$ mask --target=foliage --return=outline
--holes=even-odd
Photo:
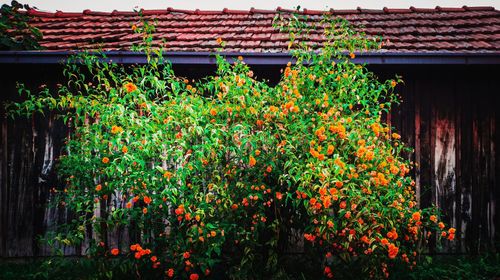
[[[500,275],[500,254],[489,254],[491,255],[473,256],[447,255],[443,256],[427,256],[423,262],[413,270],[409,270],[404,267],[399,267],[399,270],[395,272],[393,279],[451,279],[458,279],[497,279]]]
[[[0,278],[5,280],[34,279],[49,279],[53,280],[64,279],[132,279],[136,277],[134,269],[129,264],[126,257],[119,258],[52,258],[48,260],[40,260],[25,262],[0,262]],[[392,275],[390,279],[476,279],[480,280],[493,279],[500,276],[500,255],[496,254],[491,255],[471,256],[450,255],[442,256],[426,256],[419,266],[412,270],[403,265],[398,265]],[[303,261],[303,259],[298,256],[284,261],[287,266],[287,279],[317,279],[321,277],[314,265]],[[337,279],[348,279],[355,278],[356,272],[352,266],[346,270],[341,271],[342,275],[338,275]],[[219,272],[214,270],[214,274]]]
[[[161,49],[151,48],[151,36],[145,35],[148,64],[127,67],[113,63],[92,54],[81,54],[68,63],[64,72],[68,81],[53,93],[47,88],[34,95],[24,86],[18,88],[27,101],[8,105],[10,112],[30,116],[35,111],[57,113],[71,128],[66,141],[67,153],[59,159],[58,172],[67,185],[60,193],[59,207],[66,207],[75,213],[75,219],[51,239],[54,245],[78,245],[90,238],[88,254],[100,257],[126,256],[136,269],[136,274],[197,279],[222,266],[228,277],[250,279],[287,278],[286,252],[305,239],[303,261],[318,267],[318,273],[329,278],[342,273],[340,269],[355,265],[359,277],[388,277],[393,264],[405,263],[415,267],[417,257],[428,238],[435,233],[453,240],[455,229],[445,231],[436,209],[418,209],[414,193],[414,180],[408,175],[412,164],[401,156],[407,149],[395,132],[382,121],[382,116],[398,101],[393,91],[400,79],[381,82],[364,67],[353,63],[354,50],[374,49],[380,41],[353,31],[345,20],[326,17],[321,23],[327,40],[318,52],[301,41],[311,29],[306,17],[283,16],[275,22],[292,36],[291,45],[296,63],[287,65],[276,87],[257,79],[241,57],[232,63],[217,55],[217,74],[195,82],[175,75],[169,62],[163,58]],[[108,237],[122,230],[128,230],[129,244],[115,244]],[[138,32],[152,29],[145,21],[131,27]]]
[[[10,5],[4,3],[0,8],[0,50],[35,50],[41,48],[38,42],[42,37],[41,33],[37,28],[30,25],[29,22],[30,17],[25,13],[19,11],[23,9],[28,10],[31,8],[26,4],[21,4],[17,1],[13,0]]]

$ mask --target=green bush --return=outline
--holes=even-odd
[[[287,249],[296,245],[293,236],[306,243],[301,261],[317,268],[316,274],[330,278],[342,273],[343,268],[355,265],[359,277],[388,277],[394,263],[404,262],[413,267],[421,247],[434,231],[453,240],[455,229],[443,230],[436,209],[418,209],[415,200],[414,180],[408,175],[412,164],[401,156],[406,147],[381,118],[397,100],[393,91],[400,79],[379,82],[364,66],[353,64],[354,50],[376,48],[380,42],[353,31],[344,20],[327,18],[322,22],[327,40],[318,53],[299,40],[310,31],[307,19],[291,16],[277,20],[292,37],[290,44],[296,63],[289,63],[283,71],[281,80],[275,87],[257,79],[242,57],[232,63],[217,55],[217,73],[196,82],[175,75],[169,62],[162,58],[162,50],[151,48],[151,37],[146,33],[144,50],[148,58],[148,64],[127,66],[104,61],[98,56],[84,53],[68,63],[65,72],[67,80],[54,94],[47,88],[36,94],[20,86],[27,101],[9,105],[10,112],[31,116],[33,111],[57,113],[71,129],[66,141],[67,152],[58,162],[58,173],[67,185],[59,193],[58,207],[66,207],[75,214],[75,219],[51,239],[54,246],[82,244],[86,237],[86,227],[91,226],[94,232],[87,254],[101,258],[128,257],[124,267],[134,267],[136,276],[198,279],[210,275],[214,269],[232,278],[284,278],[294,269],[287,265]],[[116,244],[107,238],[114,230],[130,230],[130,244]],[[144,22],[132,27],[138,32],[154,30],[154,26]],[[213,39],[222,46],[225,42]]]

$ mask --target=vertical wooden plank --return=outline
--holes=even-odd
[[[421,133],[421,118],[420,114],[421,108],[421,93],[417,90],[418,86],[415,80],[413,90],[414,88],[414,102],[415,118],[414,122],[415,136],[414,140],[415,154],[415,166],[414,173],[416,185],[416,197],[418,205],[421,206],[421,185],[420,174],[422,162],[421,161],[421,147],[420,143]]]
[[[491,98],[491,89],[493,89],[493,79],[487,79],[488,75],[486,75],[482,95],[482,100],[484,101],[485,123],[485,137],[483,138],[486,154],[485,153],[487,166],[484,180],[486,189],[485,192],[485,213],[486,211],[485,230],[484,235],[487,240],[485,251],[493,249],[495,246],[494,240],[495,232],[495,203],[496,205],[495,196],[495,147],[494,143],[495,133],[495,111],[499,108],[494,106],[495,105],[494,98]]]
[[[493,249],[498,253],[500,250],[500,128],[497,126],[500,122],[500,110],[497,108],[500,108],[500,98],[499,94],[494,94],[498,92],[498,82],[497,78],[491,77],[490,90],[493,96],[494,102],[493,101],[494,106],[495,130],[494,159],[495,171],[494,193],[495,215],[494,214],[495,220],[494,245],[495,243],[496,245]],[[493,73],[498,73],[500,67],[497,67]]]
[[[487,198],[488,200],[488,226],[489,244],[488,248],[493,249],[495,248],[495,236],[496,230],[495,220],[498,213],[496,207],[497,202],[496,197],[496,192],[497,190],[495,174],[496,169],[495,154],[496,156],[495,137],[496,133],[495,112],[495,108],[491,105],[496,103],[491,101],[489,111],[489,122],[490,138],[488,139],[490,147],[490,154],[488,155],[490,168],[488,175],[489,186],[489,190]]]
[[[0,257],[5,257],[6,243],[7,224],[6,215],[7,199],[8,171],[8,158],[7,145],[8,137],[7,122],[7,118],[6,113],[3,106],[1,106],[0,111],[1,126],[0,137],[1,142],[0,149],[0,154],[1,158],[0,165]],[[9,93],[8,87],[0,87],[0,104],[4,104],[4,102]],[[0,84],[5,85],[6,83],[2,75],[0,75]]]
[[[429,83],[429,80],[425,78],[420,77],[416,85],[417,91],[416,91],[419,96],[419,127],[419,137],[420,161],[419,165],[421,206],[425,208],[430,206],[433,200],[432,193],[432,181],[431,172],[432,168],[431,164],[432,160],[431,157],[432,153],[431,140],[431,125],[432,121],[431,108],[431,101],[433,97],[431,93],[432,87]]]
[[[471,99],[473,107],[471,108],[473,112],[472,117],[472,165],[471,180],[472,184],[471,195],[472,199],[471,220],[470,240],[472,253],[478,253],[481,245],[480,230],[481,222],[481,195],[480,178],[481,170],[480,163],[481,159],[480,152],[481,154],[480,127],[480,119],[479,100],[471,93]]]
[[[410,147],[414,150],[406,155],[406,156],[410,161],[414,163],[415,161],[415,123],[416,116],[415,111],[416,108],[415,103],[415,93],[414,89],[415,85],[415,81],[413,77],[409,76],[407,81],[405,82],[406,86],[403,92],[403,107],[404,109],[401,116],[401,132],[403,141]],[[414,176],[415,169],[413,169],[411,174]]]
[[[453,82],[453,94],[456,101],[456,113],[454,117],[455,125],[455,140],[456,146],[455,150],[456,164],[455,168],[456,178],[456,188],[455,195],[456,207],[454,215],[457,217],[457,222],[456,226],[457,232],[456,237],[457,243],[457,252],[461,253],[465,253],[465,228],[467,223],[464,219],[463,211],[464,209],[463,199],[462,199],[464,184],[464,179],[462,170],[463,166],[462,162],[463,158],[462,147],[464,142],[462,137],[464,122],[465,124],[463,115],[468,112],[463,108],[465,99],[464,96],[460,90],[464,86],[462,83],[463,79],[455,79]]]
[[[456,227],[457,221],[455,214],[456,206],[455,196],[456,186],[456,179],[455,166],[456,162],[455,143],[455,102],[453,94],[453,89],[447,85],[451,83],[451,79],[433,81],[433,87],[436,93],[432,101],[432,127],[431,131],[432,143],[431,147],[432,151],[432,170],[433,200],[435,204],[446,213],[444,220],[450,227]]]

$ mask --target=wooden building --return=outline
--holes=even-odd
[[[450,253],[472,253],[500,250],[500,129],[496,125],[500,117],[500,12],[490,7],[475,7],[420,9],[412,7],[408,9],[357,10],[329,10],[332,14],[345,17],[356,27],[370,35],[383,35],[385,42],[384,49],[376,52],[356,54],[355,63],[365,63],[382,79],[402,75],[405,83],[397,88],[404,102],[387,117],[387,121],[399,131],[407,144],[415,148],[415,152],[409,156],[418,164],[415,173],[421,206],[438,205],[445,215],[445,221],[457,229],[457,241],[449,245],[446,251]],[[51,116],[12,120],[7,118],[2,106],[0,157],[0,257],[18,257],[46,255],[50,252],[37,242],[37,236],[42,235],[56,223],[63,223],[70,218],[66,212],[46,207],[51,198],[51,189],[60,186],[56,176],[57,159],[63,147],[65,129],[62,124],[54,121]],[[192,78],[201,77],[214,70],[214,58],[209,54],[217,50],[216,38],[222,38],[226,43],[225,54],[230,58],[242,55],[258,77],[277,82],[281,68],[291,59],[286,50],[288,39],[271,27],[275,14],[291,12],[280,8],[276,10],[224,11],[184,11],[170,8],[166,10],[142,11],[146,18],[157,20],[155,44],[165,39],[166,57],[171,60],[177,73]],[[145,63],[144,55],[129,51],[131,45],[140,41],[140,35],[133,33],[130,27],[140,19],[135,12],[100,13],[86,10],[82,13],[46,12],[31,10],[32,24],[40,29],[45,37],[40,42],[45,51],[0,51],[0,88],[2,103],[6,100],[17,100],[16,81],[24,82],[33,88],[46,83],[50,88],[62,80],[61,62],[73,50],[103,48],[112,60],[122,63]],[[311,20],[319,20],[322,11],[304,10]],[[321,43],[323,39],[319,31],[308,38],[312,43]],[[81,254],[81,248],[66,248],[66,254]]]

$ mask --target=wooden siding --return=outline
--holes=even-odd
[[[456,252],[475,253],[483,251],[500,249],[500,170],[499,153],[500,133],[496,125],[500,117],[500,96],[499,81],[495,73],[500,73],[500,66],[378,66],[371,68],[382,77],[391,77],[396,73],[404,75],[405,85],[397,87],[403,101],[386,119],[402,136],[403,140],[416,150],[407,155],[418,166],[412,171],[416,178],[419,202],[423,207],[435,204],[441,208],[446,222],[457,229],[457,241],[446,245],[444,251],[452,253]],[[37,237],[55,226],[71,218],[63,208],[57,209],[46,207],[52,198],[50,190],[54,187],[61,187],[55,171],[57,159],[62,149],[66,129],[60,122],[56,122],[49,116],[15,120],[7,119],[2,105],[1,113],[0,156],[0,257],[36,256],[49,255],[51,251],[37,242]],[[51,87],[60,79],[58,66],[39,66],[14,65],[3,69],[0,78],[0,94],[2,101],[18,99],[14,83],[19,80],[35,86],[47,81]],[[255,70],[258,76],[275,80],[280,71],[277,67],[261,67]],[[199,77],[201,73],[208,73],[211,69],[206,67],[184,68],[176,69],[186,76]],[[111,242],[128,240],[128,233],[110,233]],[[78,255],[84,252],[84,248],[64,248],[65,255]],[[93,234],[89,228],[87,234]]]

